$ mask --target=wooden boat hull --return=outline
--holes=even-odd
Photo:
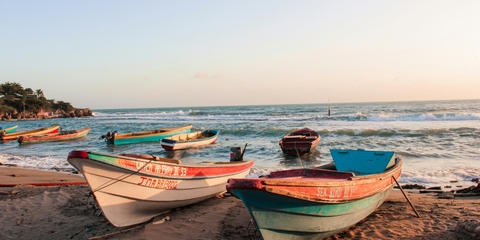
[[[191,133],[192,124],[184,126],[171,128],[167,128],[154,130],[150,130],[138,132],[127,133],[119,134],[115,132],[111,132],[104,135],[100,138],[105,138],[106,143],[109,144],[119,145],[126,144],[131,144],[147,142],[156,142],[158,143],[161,139],[184,133]]]
[[[226,189],[234,195],[241,199],[254,219],[258,229],[264,239],[322,239],[342,231],[366,217],[382,204],[395,184],[393,177],[400,178],[402,162],[400,157],[395,159],[395,165],[381,173],[358,176],[351,172],[345,172],[321,169],[301,169],[273,172],[264,178],[236,179],[230,179]]]
[[[234,195],[239,197],[244,203],[254,220],[264,240],[265,239],[323,239],[341,232],[360,221],[377,209],[389,195],[391,188],[385,191],[378,193],[366,198],[351,202],[337,203],[339,204],[318,203],[282,196],[273,195],[267,192],[253,191],[240,191],[242,192],[231,191]]]
[[[16,125],[14,126],[5,127],[5,128],[0,127],[0,130],[4,130],[5,132],[5,133],[9,134],[10,133],[14,133],[18,127],[18,125]]]
[[[190,148],[194,148],[203,147],[215,143],[218,137],[220,130],[208,130],[201,132],[196,132],[185,134],[181,134],[177,135],[167,138],[165,138],[160,141],[161,145],[164,149],[168,151],[181,150]]]
[[[186,165],[173,163],[172,159],[149,160],[125,156],[90,153],[82,151],[73,151],[69,154],[68,162],[83,173],[92,191],[106,218],[116,227],[128,226],[145,222],[160,214],[175,208],[195,203],[212,197],[224,191],[228,178],[246,177],[254,161],[211,163]]]
[[[89,132],[92,128],[85,128],[83,129],[67,131],[60,131],[56,133],[49,133],[40,135],[30,136],[21,136],[16,140],[20,143],[18,144],[23,144],[42,143],[46,142],[65,141],[77,139],[85,137]]]
[[[306,128],[302,128],[286,135],[280,140],[279,144],[281,148],[283,153],[290,156],[301,156],[305,154],[309,153],[315,148],[316,148],[320,141],[321,137],[313,130]]]
[[[6,134],[2,132],[0,132],[0,140],[4,142],[10,141],[17,140],[18,137],[23,136],[32,136],[42,134],[51,133],[55,133],[59,131],[60,125],[53,125],[53,126],[42,128],[25,131],[19,132],[15,132],[10,134]]]

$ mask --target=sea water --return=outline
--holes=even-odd
[[[165,157],[180,159],[185,163],[199,163],[207,161],[229,161],[230,147],[246,147],[243,159],[252,159],[256,162],[248,177],[263,175],[275,170],[318,166],[332,161],[329,149],[359,149],[393,151],[404,158],[403,171],[400,183],[407,184],[466,186],[473,185],[472,179],[480,177],[480,100],[451,101],[395,102],[290,105],[239,106],[194,107],[166,108],[92,110],[95,116],[82,118],[59,118],[53,119],[0,122],[2,126],[19,125],[17,132],[60,124],[63,131],[90,127],[92,129],[86,138],[71,141],[21,145],[14,141],[0,145],[0,162],[4,164],[15,164],[21,167],[44,169],[60,168],[65,169],[72,168],[66,160],[69,152],[73,150],[84,150],[103,153],[145,153]],[[108,146],[100,137],[110,131],[122,133],[178,126],[193,124],[193,131],[201,131],[209,129],[220,129],[220,135],[216,143],[207,147],[171,152],[165,151],[159,143],[144,143],[114,146]],[[317,148],[308,155],[301,158],[285,156],[279,146],[279,140],[286,134],[304,126],[315,130],[321,135],[321,140]]]

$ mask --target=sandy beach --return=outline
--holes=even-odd
[[[151,221],[137,226],[118,228],[114,227],[104,218],[99,209],[94,207],[93,199],[89,195],[89,188],[82,176],[77,174],[9,167],[0,167],[0,208],[4,209],[1,220],[0,239],[145,239],[262,239],[256,232],[249,214],[241,201],[227,193],[200,203],[176,209],[155,218]],[[480,221],[480,197],[476,196],[451,199],[440,199],[436,193],[421,193],[411,190],[406,193],[420,215],[419,219],[399,190],[394,190],[385,203],[369,216],[344,232],[333,236],[328,239],[475,239],[475,235],[458,227],[466,221]]]

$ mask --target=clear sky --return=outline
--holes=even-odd
[[[282,104],[469,99],[480,99],[480,1],[403,0],[399,1],[297,1],[264,0],[260,1],[166,1],[154,0],[52,1],[0,0],[0,82],[16,82],[33,89],[42,89],[47,98],[69,102],[76,107],[88,107],[93,109]]]

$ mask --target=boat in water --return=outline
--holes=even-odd
[[[48,133],[36,135],[28,136],[22,136],[18,137],[17,142],[20,144],[42,143],[46,142],[65,141],[77,139],[84,137],[88,134],[91,129],[92,128],[86,128],[82,129],[65,131],[61,131],[54,133]]]
[[[105,135],[101,135],[100,139],[104,139],[107,144],[119,145],[124,144],[130,144],[146,142],[156,142],[158,143],[161,139],[179,134],[186,133],[190,133],[193,125],[192,124],[184,126],[169,128],[164,128],[153,130],[149,130],[137,132],[123,133],[117,133],[117,131],[109,132]]]
[[[244,178],[250,171],[254,161],[206,162],[195,164],[183,164],[181,160],[159,157],[146,154],[125,154],[119,155],[98,153],[83,151],[70,151],[67,161],[85,176],[90,188],[104,215],[111,224],[117,227],[130,226],[148,221],[154,217],[172,209],[192,204],[205,200],[225,191],[225,186],[229,178]]]
[[[211,130],[199,131],[190,133],[174,135],[173,137],[163,138],[160,142],[161,145],[165,150],[170,151],[177,150],[181,150],[189,148],[194,148],[203,147],[215,143],[219,135],[220,130],[216,129],[217,130]]]
[[[5,142],[17,140],[20,136],[32,136],[42,134],[51,133],[55,133],[59,131],[60,126],[59,124],[48,127],[35,129],[17,132],[11,133],[9,134],[2,131],[0,131],[0,141]]]
[[[346,150],[331,149],[333,164],[318,168],[277,171],[260,178],[253,178],[229,179],[227,190],[235,196],[241,199],[253,218],[257,227],[263,239],[322,239],[341,232],[357,223],[369,215],[381,205],[390,193],[396,181],[400,177],[402,168],[402,160],[401,156],[396,157],[394,152],[384,151]]]
[[[283,153],[290,156],[294,156],[298,157],[308,153],[313,149],[316,148],[321,138],[317,132],[311,129],[307,128],[302,128],[287,134],[280,140],[279,144],[281,148]]]
[[[9,134],[10,133],[14,133],[18,127],[18,125],[14,125],[16,126],[12,126],[0,127],[0,131],[2,131],[2,129],[5,133]]]

